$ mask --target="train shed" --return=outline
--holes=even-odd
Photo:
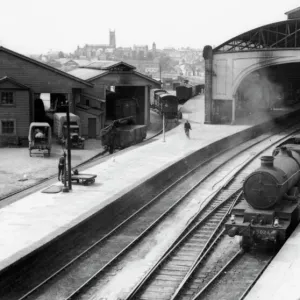
[[[103,128],[105,123],[107,124],[120,116],[118,112],[118,104],[123,107],[122,110],[125,115],[131,114],[132,109],[126,104],[122,106],[128,99],[134,99],[136,104],[136,124],[143,125],[148,125],[150,116],[150,88],[159,88],[161,83],[136,71],[135,67],[124,62],[120,61],[96,61],[86,66],[70,71],[69,74],[93,84],[93,87],[84,89],[80,99],[78,101],[76,107],[80,110],[77,110],[79,115],[83,107],[90,107],[94,97],[97,97],[101,103],[101,110],[103,111],[103,115],[101,119],[101,128]],[[116,106],[115,97],[119,100]]]
[[[241,120],[249,114],[268,113],[277,108],[282,109],[300,101],[300,18],[300,6],[286,13],[287,20],[265,25],[248,31],[236,36],[216,47],[206,46],[203,52],[205,63],[205,123],[235,123],[237,119]]]

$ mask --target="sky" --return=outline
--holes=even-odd
[[[117,47],[131,47],[135,45],[147,45],[151,48],[154,41],[158,49],[166,47],[184,47],[201,48],[206,45],[216,46],[239,34],[257,27],[271,23],[286,20],[287,16],[284,13],[299,6],[299,0],[247,0],[186,0],[182,1],[174,0],[112,0],[108,1],[94,0],[11,0],[7,1],[1,0],[0,37],[0,45],[24,54],[35,54],[46,53],[50,50],[60,50],[67,53],[72,53],[78,46],[82,47],[86,44],[109,44],[109,30],[115,30]]]

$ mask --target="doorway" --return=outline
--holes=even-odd
[[[91,138],[95,139],[96,137],[96,118],[88,118],[88,137]]]

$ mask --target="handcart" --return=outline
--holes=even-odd
[[[86,185],[93,184],[95,182],[95,178],[98,176],[94,174],[81,174],[77,173],[79,174],[71,174],[71,179],[72,181],[76,181],[78,183],[82,183],[80,184]],[[66,180],[68,180],[68,173],[66,176]],[[63,180],[64,182],[64,177]]]

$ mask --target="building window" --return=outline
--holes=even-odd
[[[12,92],[1,92],[1,100],[0,104],[3,105],[13,105],[14,103],[14,93]]]
[[[1,123],[1,133],[4,134],[14,134],[15,132],[15,121],[13,120],[2,120]]]

